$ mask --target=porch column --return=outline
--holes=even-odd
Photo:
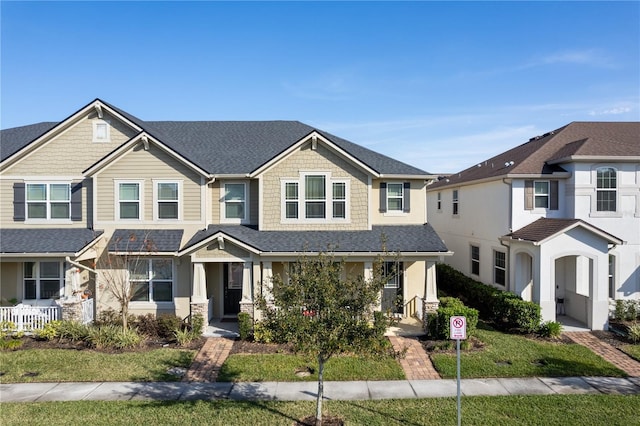
[[[243,262],[243,270],[242,293],[242,298],[241,303],[252,303],[253,301],[251,285],[252,279],[251,280],[252,274],[252,262]]]
[[[272,262],[263,262],[262,279],[262,294],[265,299],[269,304],[273,302],[273,297],[272,293],[273,285],[273,269]]]
[[[437,295],[436,268],[436,262],[432,261],[425,261],[426,270],[425,275],[425,284],[424,305],[425,313],[437,311],[439,302]]]
[[[201,261],[193,264],[193,283],[192,294],[191,299],[192,303],[207,303],[206,276],[204,265]]]
[[[80,272],[78,268],[72,265],[65,271],[65,281],[63,299],[68,300],[70,299],[75,295],[73,294],[78,292],[80,288]],[[79,295],[75,298],[79,300]]]
[[[369,261],[365,261],[364,264],[363,277],[365,281],[371,281],[373,278],[373,262]],[[381,302],[381,291],[378,296],[376,308],[377,310],[381,310],[382,309]]]

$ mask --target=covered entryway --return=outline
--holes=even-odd
[[[244,263],[237,262],[223,263],[223,317],[236,316],[240,311],[240,302],[242,298],[242,287],[244,267]]]
[[[396,315],[400,315],[404,314],[404,283],[403,262],[385,262],[384,267],[384,272],[385,276],[389,277],[382,291],[381,306],[383,312],[387,312]]]
[[[515,293],[521,296],[524,301],[538,301],[534,299],[533,263],[533,259],[531,255],[527,253],[522,252],[515,255],[515,278],[514,287]]]
[[[557,316],[567,316],[576,320],[580,323],[586,324],[590,324],[591,301],[593,297],[593,278],[594,260],[584,256],[565,256],[555,260],[555,273],[554,277],[556,292],[556,312]]]

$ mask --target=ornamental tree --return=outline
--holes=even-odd
[[[374,264],[372,277],[366,279],[362,274],[354,277],[346,273],[344,260],[336,260],[331,253],[321,253],[317,255],[302,255],[295,264],[291,264],[286,282],[281,276],[273,276],[270,300],[259,298],[258,303],[267,323],[278,324],[286,328],[286,338],[294,347],[296,351],[315,356],[318,363],[318,385],[316,415],[316,425],[322,424],[323,378],[325,363],[334,355],[345,353],[364,355],[380,355],[386,353],[393,353],[393,348],[383,336],[391,320],[382,313],[374,311],[385,283],[390,277],[384,275],[384,260],[380,256]]]

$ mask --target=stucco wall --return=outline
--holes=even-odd
[[[400,212],[380,212],[380,182],[393,183],[402,183],[407,181],[404,180],[374,179],[372,182],[372,194],[371,209],[372,225],[379,225],[414,224],[422,224],[427,222],[426,199],[425,187],[426,185],[424,180],[410,180],[411,187],[410,192],[410,210],[408,213]]]

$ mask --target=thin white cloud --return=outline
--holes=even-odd
[[[614,108],[597,111],[592,111],[588,114],[592,116],[609,115],[617,115],[629,113],[633,110],[629,107],[616,107]]]

